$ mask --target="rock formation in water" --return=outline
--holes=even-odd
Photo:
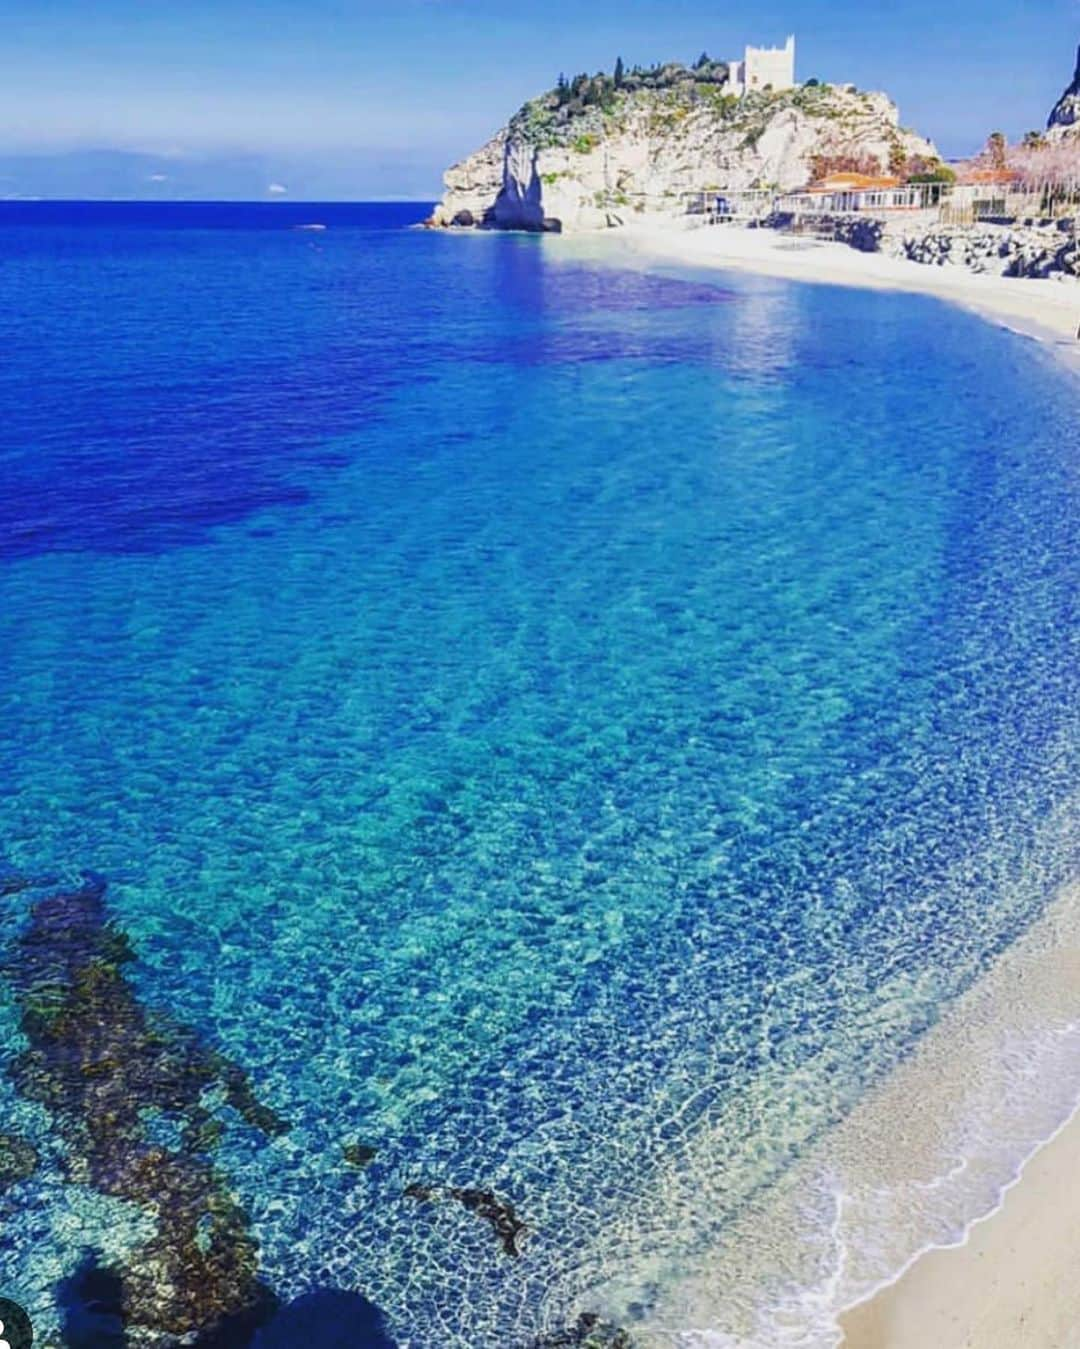
[[[1048,138],[1053,139],[1062,139],[1073,136],[1080,136],[1080,48],[1078,48],[1076,68],[1071,83],[1066,89],[1051,112],[1048,122]]]
[[[505,1254],[515,1258],[520,1255],[519,1240],[527,1230],[527,1226],[517,1215],[512,1205],[500,1200],[490,1191],[469,1187],[441,1187],[415,1183],[405,1187],[404,1197],[426,1204],[446,1197],[455,1201],[490,1225]]]
[[[896,170],[913,160],[937,161],[933,144],[899,125],[897,109],[884,94],[812,82],[786,89],[751,91],[740,98],[730,91],[727,66],[704,59],[693,70],[676,64],[609,77],[579,78],[527,103],[488,143],[446,172],[444,197],[429,221],[432,225],[557,231],[620,225],[642,216],[685,211],[689,194],[760,187],[790,189],[803,185],[822,164],[882,171]]]
[[[546,1334],[532,1344],[529,1349],[634,1349],[633,1343],[627,1332],[618,1327],[603,1321],[596,1314],[586,1313],[581,1315],[575,1325],[568,1330]]]
[[[124,969],[134,957],[126,936],[108,920],[102,882],[90,878],[78,888],[51,893],[32,906],[29,924],[5,968],[28,1045],[7,1068],[19,1094],[46,1107],[63,1144],[70,1181],[134,1204],[152,1217],[153,1233],[121,1269],[106,1271],[116,1282],[123,1323],[149,1344],[214,1333],[226,1323],[238,1329],[264,1321],[276,1303],[258,1275],[258,1251],[247,1220],[212,1160],[224,1124],[210,1103],[217,1097],[249,1126],[273,1137],[288,1126],[257,1099],[246,1074],[185,1026],[142,1005]],[[7,1141],[8,1170],[32,1170],[30,1153]],[[165,1125],[176,1141],[164,1143],[155,1126]]]

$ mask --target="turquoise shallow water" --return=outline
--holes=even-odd
[[[1076,837],[1047,823],[1071,801],[1077,780],[1077,389],[1036,346],[925,298],[814,288],[739,275],[717,287],[574,263],[557,241],[331,229],[317,243],[285,231],[10,227],[0,313],[50,308],[0,387],[9,414],[7,542],[0,565],[0,841],[16,871],[106,877],[108,914],[133,942],[132,988],[230,1056],[291,1129],[270,1141],[230,1113],[214,1163],[250,1217],[262,1278],[282,1300],[319,1286],[358,1290],[384,1310],[391,1335],[413,1348],[522,1346],[594,1309],[641,1328],[667,1282],[710,1261],[729,1223],[882,1073],[1077,869]],[[9,1196],[0,1279],[48,1321],[58,1279],[93,1250],[120,1262],[139,1213],[65,1176],[54,1120],[5,1079],[4,1115],[40,1148],[42,1165]],[[447,1187],[490,1190],[527,1225],[516,1256]],[[7,941],[27,931],[35,890],[6,902]],[[13,1052],[22,1045],[13,995],[1,1031]],[[352,1140],[377,1150],[362,1171],[342,1160]],[[717,1136],[704,1169],[695,1139]]]

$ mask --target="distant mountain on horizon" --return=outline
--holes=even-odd
[[[429,202],[435,200],[442,163],[437,151],[427,161],[415,152],[392,153],[367,151],[306,156],[295,153],[279,158],[250,154],[159,153],[105,148],[89,148],[52,152],[0,153],[0,201],[41,199],[182,201],[187,200],[253,201],[372,200],[374,195],[362,185],[381,181],[391,185],[378,194],[379,200],[412,200]]]
[[[105,199],[129,199],[168,200],[198,195],[208,190],[229,197],[260,198],[286,194],[285,184],[278,184],[282,192],[273,195],[269,190],[272,182],[265,165],[255,157],[228,157],[200,160],[131,151],[88,149],[46,154],[29,153],[0,155],[0,198],[11,199],[63,196],[80,200]]]

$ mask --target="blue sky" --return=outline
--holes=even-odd
[[[219,0],[5,0],[0,85],[0,195],[77,195],[365,197],[435,197],[443,166],[479,143],[528,97],[551,85],[560,71],[610,69],[619,53],[629,62],[736,56],[747,41],[773,44],[794,30],[799,42],[798,74],[886,89],[900,104],[902,121],[935,138],[946,155],[967,153],[996,127],[1015,135],[1041,124],[1072,72],[1080,33],[1080,0],[759,0],[752,8],[684,0],[549,0],[513,5],[504,0]]]

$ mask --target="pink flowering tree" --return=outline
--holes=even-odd
[[[992,174],[1003,190],[1024,194],[1032,200],[1031,209],[1049,214],[1074,208],[1080,214],[1080,135],[1052,141],[1040,133],[1028,133],[1018,144],[1007,144],[1000,133],[994,133],[981,152],[961,167],[962,179]]]
[[[1018,185],[1021,189],[1044,199],[1048,210],[1063,204],[1080,204],[1080,136],[1066,139],[1009,147],[1008,156],[1008,167],[1015,172]]]

